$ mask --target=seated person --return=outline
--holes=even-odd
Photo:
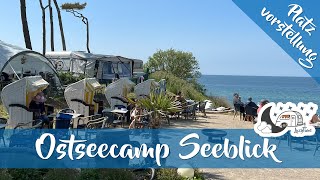
[[[247,109],[250,111],[245,113],[250,113],[247,115],[257,116],[257,111],[258,107],[256,103],[253,102],[251,96],[250,98],[249,96],[248,101],[245,105],[246,109]]]
[[[257,104],[253,102],[251,97],[249,97],[248,99],[248,103],[247,101],[246,106],[249,106],[255,109],[259,109],[258,108]]]
[[[312,118],[310,122],[310,124],[312,124],[320,122],[320,120],[317,114],[315,114]]]
[[[181,91],[179,91],[175,98],[175,100],[180,102],[181,104],[181,105],[185,106],[187,102],[186,100],[182,95]]]
[[[129,129],[134,129],[136,126],[136,122],[140,122],[141,120],[141,116],[138,115],[141,115],[142,112],[141,107],[140,109],[137,105],[136,108],[135,106],[131,112],[130,118],[132,121],[129,126]]]
[[[258,114],[259,112],[262,108],[263,106],[269,103],[269,101],[264,99],[265,100],[261,100],[260,103],[259,107],[257,111]]]
[[[45,107],[44,102],[45,104],[46,99],[43,92],[39,92],[32,100],[29,105],[29,109],[35,113],[35,115],[34,113],[36,119],[41,119],[43,123],[49,125],[49,118],[46,116],[45,111]]]

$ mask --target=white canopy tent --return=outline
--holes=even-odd
[[[46,89],[49,84],[48,82],[44,80],[41,76],[30,76],[21,79],[10,84],[4,87],[1,93],[1,99],[4,106],[9,114],[10,118],[7,122],[7,128],[14,128],[17,124],[22,123],[27,123],[33,121],[33,112],[29,111],[29,105],[33,98],[38,93]]]
[[[116,73],[121,77],[125,77],[132,78],[134,72],[141,72],[143,68],[143,62],[142,60],[126,58],[121,56],[117,56],[97,54],[88,53],[80,51],[70,51],[66,52],[47,52],[46,56],[55,66],[58,71],[66,72],[70,72],[78,74],[84,74],[88,77],[95,77],[99,80],[110,80],[114,78]]]
[[[107,101],[109,102],[111,108],[114,108],[116,104],[117,105],[122,105],[126,106],[126,104],[122,102],[122,101],[111,97],[116,97],[123,98],[135,85],[135,83],[134,83],[127,78],[122,78],[112,83],[107,86],[105,92]]]
[[[31,76],[40,75],[47,79],[52,79],[53,81],[50,80],[50,84],[53,86],[59,86],[61,85],[56,71],[54,67],[50,61],[44,56],[37,52],[26,49],[16,46],[0,41],[0,60],[1,78],[1,82],[5,81],[9,81],[13,80],[20,79],[26,76]]]

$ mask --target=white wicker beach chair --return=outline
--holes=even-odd
[[[70,109],[74,110],[77,114],[80,114],[84,116],[89,116],[97,113],[98,111],[98,104],[94,101],[94,97],[95,95],[99,90],[102,91],[103,87],[95,78],[86,78],[82,80],[81,80],[66,87],[64,94],[66,101]]]
[[[114,108],[116,104],[117,105],[121,105],[126,106],[128,105],[118,99],[112,98],[113,97],[120,97],[120,98],[124,96],[134,87],[135,83],[126,78],[122,78],[112,83],[107,86],[105,91],[106,97],[107,100],[110,105],[111,108]]]
[[[151,92],[153,92],[159,88],[159,83],[158,83],[153,79],[149,79],[145,81],[136,85],[134,88],[134,92],[136,96],[137,99],[142,98],[145,96],[149,96]]]
[[[2,102],[8,112],[10,117],[7,123],[6,129],[12,129],[18,126],[18,125],[25,124],[24,128],[32,127],[32,123],[33,119],[33,112],[28,108],[31,101],[36,94],[46,89],[49,84],[48,82],[44,80],[41,76],[29,76],[31,77],[26,77],[12,83],[4,87],[1,93]]]

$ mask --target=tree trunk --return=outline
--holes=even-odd
[[[20,7],[21,15],[21,19],[23,30],[24,37],[25,43],[25,45],[27,49],[31,49],[32,50],[31,38],[30,37],[28,25],[27,19],[26,8],[26,1],[24,0],[20,0]]]
[[[42,0],[39,0],[40,5],[42,12],[42,47],[43,45],[42,52],[44,56],[46,52],[46,16],[45,9],[46,9],[43,5]]]
[[[54,51],[55,50],[54,43],[54,28],[53,19],[53,15],[51,3],[51,0],[48,0],[48,4],[50,17],[50,32],[51,36],[50,34],[51,46],[51,51]]]
[[[86,36],[87,40],[86,44],[87,48],[87,52],[90,53],[89,42],[89,22],[87,18],[85,18],[86,24],[87,33]]]
[[[66,51],[66,44],[65,40],[64,31],[63,27],[61,14],[59,6],[57,2],[57,0],[53,0],[57,13],[58,17],[60,32],[62,45],[63,51]]]

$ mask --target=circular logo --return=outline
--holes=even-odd
[[[56,60],[55,66],[56,64],[56,69],[58,70],[62,70],[64,66],[64,62],[61,60],[57,61]]]

